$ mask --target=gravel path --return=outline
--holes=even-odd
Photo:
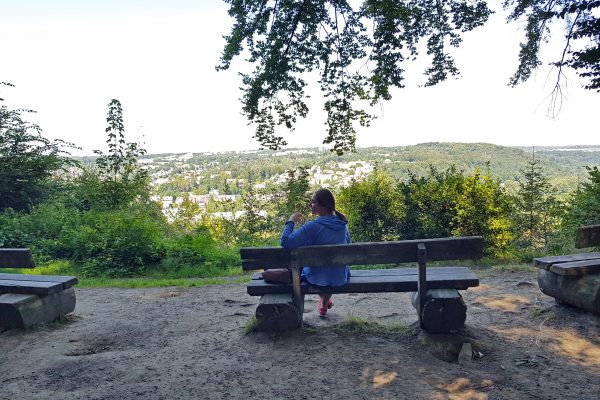
[[[572,308],[559,306],[538,290],[533,273],[502,272],[481,276],[481,286],[463,293],[469,309],[466,328],[455,339],[472,344],[477,356],[473,361],[462,364],[440,360],[434,353],[440,348],[429,343],[431,338],[420,333],[399,337],[336,332],[331,328],[351,314],[386,325],[395,322],[415,325],[416,317],[407,294],[334,295],[335,306],[325,320],[316,316],[316,298],[307,297],[305,319],[308,328],[303,331],[280,334],[252,333],[244,336],[240,331],[253,314],[258,300],[247,295],[243,283],[192,288],[112,289],[77,289],[77,310],[66,322],[49,324],[25,331],[15,330],[0,333],[0,399],[247,399],[302,399],[325,398],[378,399],[597,399],[600,392],[600,318]]]

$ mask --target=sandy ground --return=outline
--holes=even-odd
[[[481,273],[481,286],[462,293],[469,308],[466,328],[454,339],[471,343],[476,355],[472,361],[464,363],[442,361],[434,355],[423,334],[416,333],[398,337],[379,334],[336,333],[332,328],[350,314],[386,325],[396,322],[414,324],[417,318],[407,294],[336,295],[334,307],[325,320],[316,315],[316,298],[307,296],[305,322],[309,328],[303,331],[280,334],[251,333],[243,336],[241,329],[253,314],[258,300],[247,295],[243,284],[237,284],[192,288],[114,289],[77,289],[78,302],[75,314],[66,322],[49,324],[24,331],[14,330],[0,334],[0,399],[246,399],[343,399],[600,399],[600,317],[557,304],[538,290],[534,273],[519,272]]]

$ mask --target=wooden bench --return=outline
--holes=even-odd
[[[55,276],[0,273],[0,331],[13,328],[26,328],[39,323],[51,322],[71,312],[75,309],[76,298],[73,286],[78,283],[77,277],[68,276]],[[30,249],[14,249],[0,248],[0,268],[36,268]]]
[[[292,272],[292,284],[269,283],[264,281],[260,272],[255,272],[246,290],[250,296],[262,296],[256,311],[259,330],[280,330],[301,327],[305,294],[334,293],[411,292],[416,292],[412,302],[418,313],[420,326],[430,332],[455,332],[463,326],[466,318],[466,305],[457,291],[480,285],[478,277],[466,267],[452,266],[426,268],[426,263],[430,261],[477,259],[483,255],[483,239],[479,237],[456,237],[450,238],[313,246],[290,249],[269,247],[261,248],[242,248],[240,252],[244,271],[275,268],[290,268]],[[300,267],[306,265],[317,267],[341,265],[397,264],[415,262],[419,267],[369,270],[352,269],[349,282],[343,286],[327,288],[319,288],[300,281]]]
[[[600,252],[589,252],[569,255],[537,258],[533,260],[533,265],[539,268],[538,275],[538,283],[541,291],[561,302],[581,308],[600,316]],[[579,228],[576,237],[576,248],[586,248],[600,245],[600,225],[593,225]]]

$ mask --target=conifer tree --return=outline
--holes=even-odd
[[[531,249],[536,250],[542,249],[546,247],[548,243],[548,236],[553,227],[557,226],[557,214],[559,210],[559,203],[552,187],[543,171],[539,161],[535,159],[535,150],[532,150],[532,157],[527,168],[521,171],[523,178],[518,181],[519,186],[516,203],[518,212],[516,218],[519,231],[521,238]]]

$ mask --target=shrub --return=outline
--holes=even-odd
[[[137,210],[119,210],[117,211],[90,211],[84,214],[81,226],[71,231],[66,239],[74,253],[73,258],[80,267],[82,274],[90,276],[107,276],[112,277],[137,275],[141,273],[145,265],[159,262],[164,253],[161,238],[164,232],[162,221],[157,220]]]
[[[229,270],[238,266],[240,261],[238,252],[236,248],[231,248],[218,245],[206,227],[199,227],[190,233],[179,236],[175,236],[165,241],[165,257],[162,261],[160,267],[162,274],[167,276],[188,277],[205,277],[218,275],[222,275],[225,270]]]

